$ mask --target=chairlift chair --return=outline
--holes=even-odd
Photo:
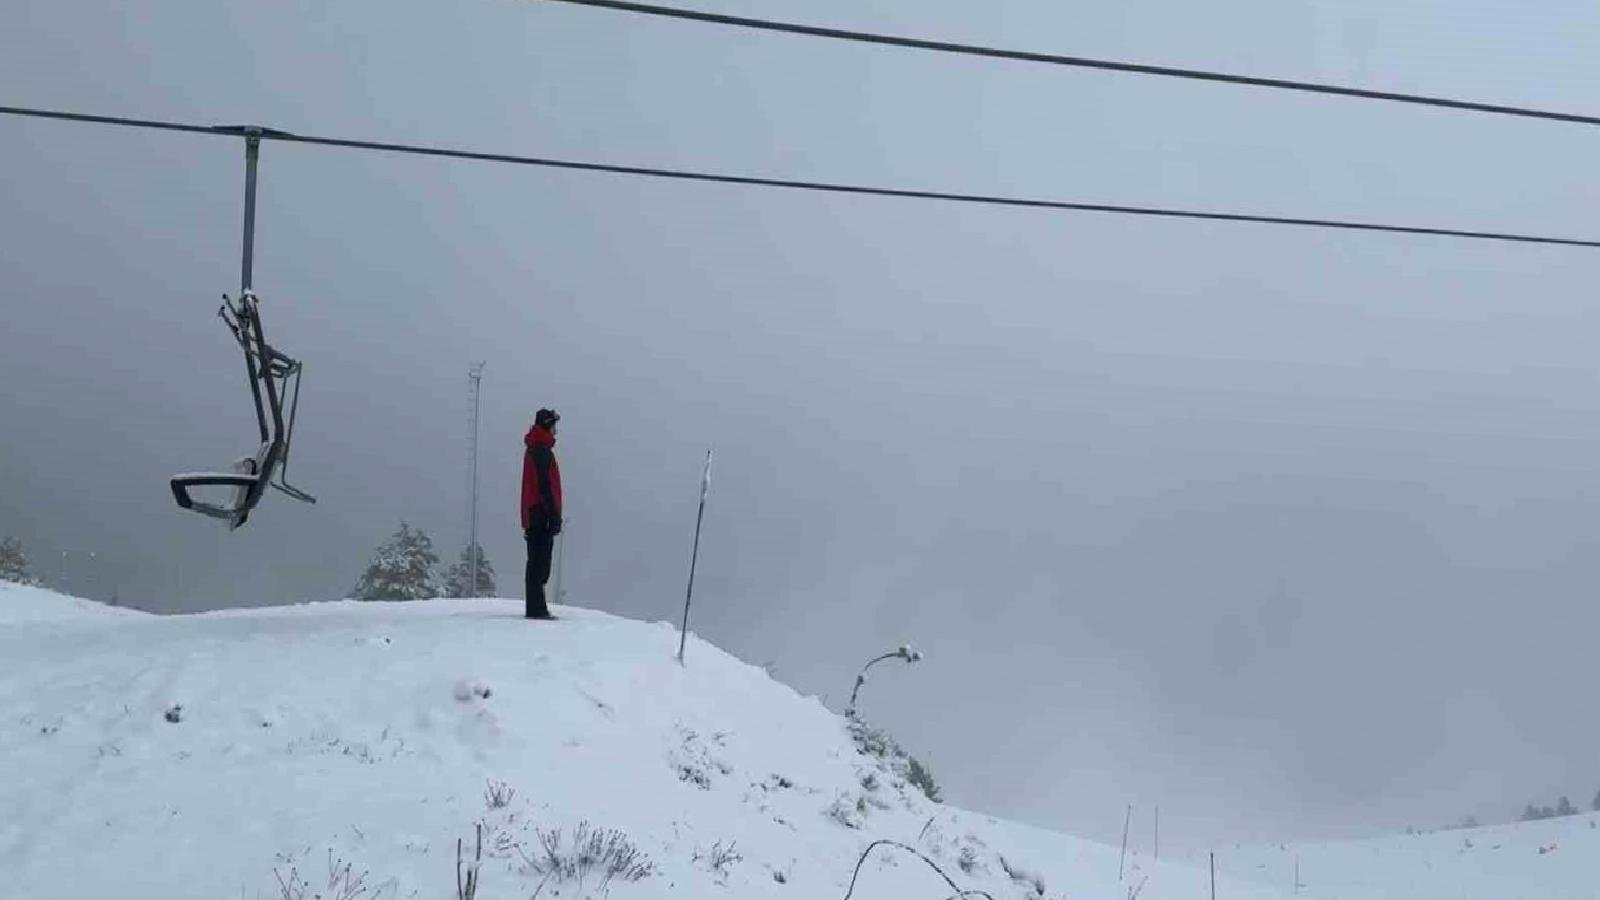
[[[219,314],[244,352],[248,378],[254,403],[260,441],[255,454],[237,459],[230,471],[187,473],[174,476],[169,483],[178,506],[228,522],[231,531],[244,523],[270,487],[303,502],[314,503],[316,499],[285,481],[297,410],[302,363],[268,345],[262,329],[259,300],[251,288],[255,207],[256,172],[260,138],[265,130],[256,128],[220,129],[238,133],[246,139],[246,180],[242,288],[236,300],[224,295]],[[225,503],[195,499],[192,488],[233,489]],[[283,412],[286,399],[289,404],[287,421]]]
[[[269,486],[303,502],[315,502],[315,498],[286,482],[286,471],[297,412],[302,363],[271,347],[264,338],[257,295],[246,290],[235,300],[226,297],[218,312],[243,349],[256,413],[260,442],[256,454],[238,459],[229,472],[188,473],[172,477],[171,487],[178,506],[229,522],[231,528],[242,526]],[[196,487],[234,488],[230,502],[218,503],[196,500],[189,491]],[[289,405],[287,420],[283,409],[286,398]]]

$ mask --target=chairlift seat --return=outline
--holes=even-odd
[[[182,473],[171,478],[171,489],[179,506],[211,517],[229,521],[231,529],[243,524],[263,489],[262,474],[267,471],[273,451],[273,443],[269,441],[263,443],[254,457],[240,457],[227,472]],[[218,503],[196,500],[189,491],[198,487],[234,488],[229,503]]]

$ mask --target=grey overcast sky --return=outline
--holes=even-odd
[[[916,670],[882,671],[863,694],[863,710],[928,760],[956,804],[1112,840],[1131,801],[1141,835],[1157,802],[1170,845],[1337,836],[1514,815],[1529,799],[1586,801],[1600,784],[1592,694],[1600,568],[1600,312],[1595,251],[984,208],[685,184],[271,144],[264,149],[256,282],[272,339],[308,364],[293,476],[321,499],[313,508],[272,496],[238,534],[173,507],[168,475],[227,462],[250,447],[253,428],[237,350],[212,312],[237,283],[242,153],[234,140],[0,119],[0,531],[23,539],[44,575],[73,589],[170,612],[342,597],[371,549],[405,518],[453,557],[465,539],[466,366],[483,358],[484,545],[512,593],[522,565],[515,505],[522,433],[536,407],[558,406],[570,507],[566,585],[574,602],[645,619],[672,619],[681,600],[702,453],[719,450],[696,604],[698,632],[839,709],[861,660],[910,638],[928,653]],[[1600,237],[1594,167],[1600,130],[1576,126],[827,43],[536,3],[70,3],[12,0],[0,6],[0,103],[785,177]],[[1122,3],[694,0],[696,7],[1015,47],[1600,112],[1600,5],[1574,0],[1242,0]]]

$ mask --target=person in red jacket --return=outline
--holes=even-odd
[[[559,415],[552,409],[540,409],[536,414],[534,424],[526,434],[521,497],[521,518],[527,546],[527,560],[525,572],[525,617],[532,619],[552,619],[545,597],[545,586],[550,575],[553,544],[562,527],[562,491],[559,467],[553,451]]]

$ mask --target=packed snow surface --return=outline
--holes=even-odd
[[[863,851],[876,840],[895,840],[928,856],[962,888],[1001,897],[1196,899],[1210,896],[1205,859],[1155,861],[1132,850],[1118,880],[1119,849],[929,802],[882,759],[860,753],[840,716],[708,644],[691,639],[686,667],[675,662],[675,629],[567,607],[556,622],[526,622],[512,600],[444,600],[392,604],[343,602],[176,617],[132,614],[33,589],[0,584],[0,895],[22,898],[444,898],[457,897],[457,841],[470,869],[481,832],[480,898],[844,898]],[[1600,833],[1574,823],[1546,829],[1512,828],[1458,854],[1464,834],[1300,849],[1307,898],[1593,897]],[[940,900],[954,893],[935,869],[902,847],[879,846],[861,866],[853,897]],[[1219,856],[1218,898],[1256,900],[1289,896],[1288,851],[1273,848]],[[589,854],[570,854],[578,828],[597,836]],[[542,844],[559,835],[555,853],[568,866],[553,865]],[[608,861],[633,867],[605,878]],[[1561,849],[1535,854],[1538,841]]]
[[[1583,814],[1546,820],[1469,829],[1456,829],[1370,839],[1302,845],[1289,844],[1233,849],[1218,855],[1218,870],[1235,877],[1281,886],[1286,894],[1293,892],[1297,864],[1300,886],[1297,896],[1311,900],[1378,900],[1469,898],[1473,900],[1589,900],[1600,898],[1600,814]]]
[[[89,600],[60,594],[44,588],[28,586],[0,580],[0,626],[23,623],[90,618],[104,622],[109,617],[142,616],[146,614],[109,606]],[[6,666],[6,657],[0,657],[0,667]]]

